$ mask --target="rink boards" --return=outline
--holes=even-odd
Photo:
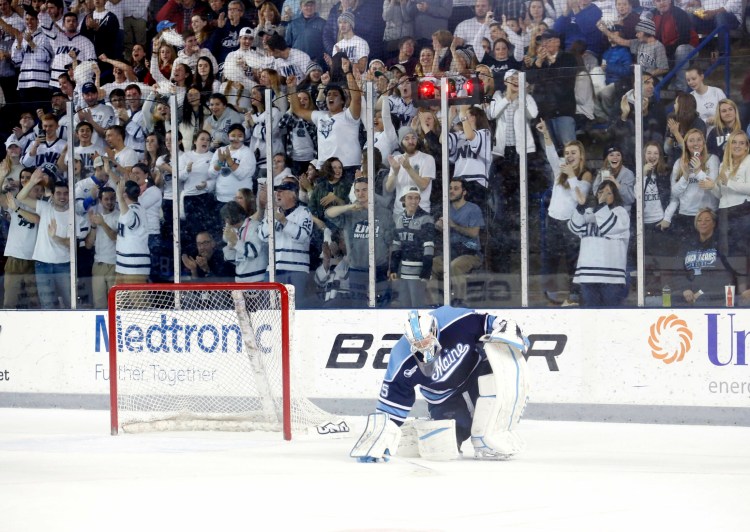
[[[576,310],[565,309],[512,309],[495,311],[499,315],[517,320],[531,340],[528,362],[532,380],[531,404],[649,405],[746,408],[750,406],[750,377],[746,352],[750,313],[742,309],[695,310],[689,309]],[[24,405],[90,407],[92,398],[107,396],[109,376],[107,322],[105,313],[89,311],[44,312],[0,311],[0,406]],[[404,310],[359,310],[337,311],[297,311],[293,327],[292,368],[304,375],[304,395],[314,399],[338,400],[341,404],[375,400],[391,347],[400,336]],[[130,343],[141,346],[158,344],[157,349],[141,349],[137,371],[127,367],[118,373],[120,379],[150,379],[163,385],[164,393],[187,393],[193,385],[204,389],[223,377],[221,356],[231,356],[233,349],[222,349],[236,344],[236,331],[228,331],[230,343],[214,343],[211,329],[202,328],[199,314],[180,318],[204,331],[199,350],[165,366],[163,351],[180,342]]]

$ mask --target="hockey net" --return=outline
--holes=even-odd
[[[342,432],[341,420],[319,408],[302,395],[304,380],[300,365],[291,359],[294,306],[293,287],[274,283],[235,284],[122,285],[114,287],[109,293],[110,400],[112,433],[164,430],[252,430],[283,431],[285,439],[291,439],[292,432]]]

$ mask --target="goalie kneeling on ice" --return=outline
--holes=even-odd
[[[522,449],[523,442],[513,431],[520,420],[528,398],[528,383],[524,353],[529,343],[515,322],[471,310],[441,307],[431,312],[410,311],[405,324],[405,334],[393,348],[382,386],[376,413],[369,416],[365,431],[351,452],[351,456],[363,461],[387,461],[402,444],[402,451],[414,456],[414,435],[418,428],[427,436],[431,431],[446,428],[422,440],[438,448],[424,451],[431,459],[449,459],[457,456],[462,443],[470,438],[475,450],[475,457],[483,459],[505,459]],[[408,414],[415,402],[417,385],[428,404],[431,421],[406,422]],[[455,434],[452,447],[443,445],[451,433]],[[439,423],[452,420],[451,425],[423,425],[419,423]],[[420,440],[417,434],[416,439],[418,452]]]

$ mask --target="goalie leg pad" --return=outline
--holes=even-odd
[[[379,412],[368,415],[367,425],[362,435],[351,451],[349,455],[361,462],[375,462],[388,461],[390,457],[396,454],[401,436],[401,428],[392,421],[386,413]]]
[[[475,458],[505,459],[523,449],[523,441],[513,431],[519,422],[528,399],[528,383],[525,357],[517,346],[501,341],[492,341],[485,343],[484,348],[493,371],[490,375],[481,376],[478,380],[480,396],[477,400],[472,425],[472,442],[475,448]]]
[[[414,424],[418,438],[417,442],[420,457],[428,460],[441,461],[458,459],[459,453],[456,440],[456,422],[452,419],[445,420],[418,420]]]
[[[409,419],[402,424],[401,429],[401,437],[398,448],[398,455],[407,458],[420,458],[416,425],[420,421],[418,420]]]

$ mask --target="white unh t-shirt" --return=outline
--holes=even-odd
[[[68,229],[69,210],[61,211],[56,210],[50,203],[39,200],[36,203],[36,211],[40,216],[39,229],[33,254],[33,260],[46,263],[55,264],[62,264],[70,262],[70,256],[69,247],[58,242],[48,235],[48,226],[54,218],[57,225],[56,236],[63,238],[69,237]]]
[[[337,157],[344,167],[357,166],[361,164],[361,147],[359,141],[359,130],[360,120],[352,117],[350,110],[346,108],[343,112],[333,115],[326,111],[313,111],[311,118],[317,129],[318,135],[318,160],[325,161],[332,157]]]
[[[690,93],[694,98],[696,102],[696,109],[700,117],[704,122],[708,123],[708,120],[714,118],[718,109],[718,104],[719,100],[727,98],[725,94],[721,89],[709,85],[706,92],[702,95],[698,94],[695,90]]]

